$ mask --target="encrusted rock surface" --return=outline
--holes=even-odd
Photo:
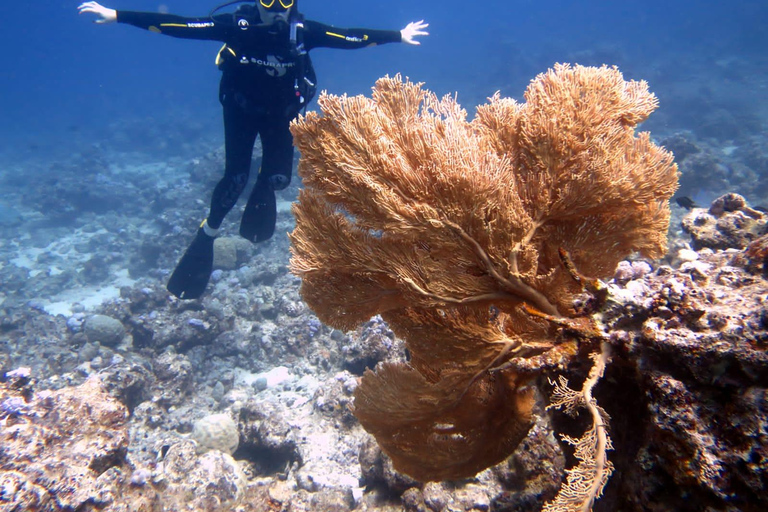
[[[107,506],[115,502],[120,479],[124,476],[127,466],[126,458],[128,447],[127,410],[122,404],[108,396],[97,378],[90,379],[78,387],[68,387],[58,391],[42,391],[34,393],[28,378],[11,378],[9,383],[0,384],[0,402],[3,406],[0,412],[0,478],[4,482],[1,503],[3,510],[33,510],[35,506],[42,510],[82,510],[86,507]],[[8,406],[14,402],[18,405],[13,408]]]
[[[744,251],[733,249],[716,251],[705,249],[676,269],[662,265],[644,279],[611,286],[611,300],[602,315],[616,351],[596,397],[613,417],[611,429],[616,450],[611,456],[617,473],[595,510],[684,510],[758,511],[768,507],[768,496],[765,491],[768,474],[768,284],[761,264]]]

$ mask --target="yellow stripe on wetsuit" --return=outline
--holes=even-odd
[[[187,26],[186,24],[182,24],[164,23],[165,24],[160,24],[160,27],[182,27],[186,28]],[[155,33],[162,33],[162,29],[154,25],[152,25],[147,28],[148,31]]]
[[[157,33],[162,33],[161,27],[162,28],[170,27],[175,28],[207,28],[212,26],[215,24],[212,22],[196,22],[192,23],[161,23],[158,29],[158,26],[153,25],[147,28],[149,31]]]
[[[349,40],[349,36],[344,35],[331,32],[326,32],[326,35],[343,39],[348,40]],[[362,41],[364,41],[368,40],[368,36],[367,34],[362,37]]]

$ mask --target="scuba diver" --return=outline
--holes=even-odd
[[[428,35],[424,21],[410,23],[401,30],[343,29],[305,19],[298,11],[296,0],[258,0],[254,3],[238,0],[215,7],[208,17],[190,18],[170,14],[116,10],[105,7],[94,1],[83,2],[78,8],[79,13],[96,14],[98,24],[119,22],[178,38],[219,41],[224,43],[215,61],[222,73],[218,98],[222,104],[225,132],[225,173],[214,189],[208,216],[201,224],[194,239],[180,260],[167,285],[169,292],[182,299],[197,299],[204,293],[212,271],[214,240],[226,215],[235,205],[248,181],[254,144],[257,136],[262,139],[262,165],[241,219],[239,234],[252,242],[265,241],[273,235],[276,221],[276,191],[286,188],[291,180],[293,161],[293,139],[288,126],[316,93],[316,77],[308,52],[315,48],[357,49],[387,43],[402,42],[418,46],[417,37]],[[219,13],[224,7],[242,3],[234,13]]]

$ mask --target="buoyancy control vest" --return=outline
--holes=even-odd
[[[231,16],[233,27],[240,27],[234,33],[232,40],[227,42],[219,51],[216,58],[216,65],[226,74],[222,79],[222,98],[227,89],[239,87],[231,84],[239,80],[235,77],[252,76],[254,87],[272,87],[273,81],[280,90],[270,92],[282,101],[293,115],[305,109],[316,93],[316,74],[303,40],[304,28],[304,17],[295,6],[291,11],[288,27],[275,31],[270,27],[262,25],[258,13],[252,4],[240,6],[232,15],[219,15],[213,18],[213,14],[219,9],[236,2],[232,2],[218,7],[211,12],[212,19],[217,22],[226,22],[227,17]],[[259,76],[268,75],[278,80],[259,80]],[[255,90],[255,94],[268,92]],[[285,90],[292,85],[292,91]],[[245,94],[249,91],[238,91]],[[258,104],[258,100],[250,102]]]

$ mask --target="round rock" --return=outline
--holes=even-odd
[[[213,414],[200,419],[194,425],[191,437],[198,443],[197,453],[203,453],[212,449],[221,451],[229,455],[235,452],[239,444],[239,433],[236,423],[226,414]]]
[[[116,346],[122,341],[125,335],[125,328],[121,322],[111,317],[104,315],[92,315],[86,319],[84,326],[84,332],[90,342],[100,342],[101,345],[108,346]]]

